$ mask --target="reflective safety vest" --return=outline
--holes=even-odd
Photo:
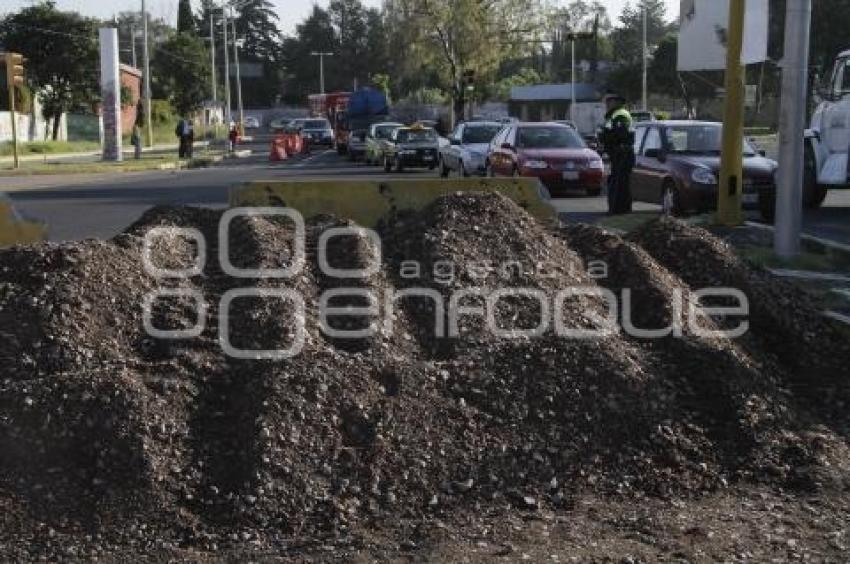
[[[614,120],[618,118],[624,118],[627,120],[629,129],[631,129],[633,124],[633,119],[630,113],[626,108],[620,108],[615,110],[605,125],[605,129],[612,129]]]

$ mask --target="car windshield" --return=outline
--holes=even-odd
[[[680,154],[709,155],[721,155],[722,139],[722,125],[689,125],[668,128],[667,135],[670,152]],[[744,156],[755,156],[756,152],[750,144],[745,140],[743,144],[743,150]]]
[[[330,123],[326,120],[306,120],[303,125],[304,129],[319,130],[330,129]]]
[[[556,127],[537,127],[519,128],[517,135],[517,147],[527,149],[585,148],[585,143],[577,133],[572,129],[566,126],[558,126]]]
[[[399,127],[395,125],[389,125],[387,126],[382,126],[376,127],[375,132],[375,137],[378,139],[390,139],[393,132]]]
[[[502,129],[501,126],[495,125],[493,126],[484,126],[466,127],[463,134],[462,142],[465,144],[486,144],[490,143],[497,133]]]
[[[398,133],[397,141],[401,143],[407,143],[430,142],[436,141],[436,132],[432,129],[423,129],[419,130],[400,130]]]

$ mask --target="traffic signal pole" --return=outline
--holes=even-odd
[[[746,9],[746,0],[730,0],[729,22],[727,48],[726,88],[721,165],[721,171],[718,180],[718,205],[717,220],[721,225],[735,226],[743,224],[742,200],[743,186],[743,146],[745,103],[745,69],[742,63],[744,24]]]
[[[24,72],[23,65],[24,59],[22,55],[15,53],[4,53],[4,58],[7,76],[8,91],[13,143],[13,166],[15,169],[19,168],[19,152],[17,126],[17,117],[15,100],[16,86],[23,86],[24,78],[23,74]]]

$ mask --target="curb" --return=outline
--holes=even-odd
[[[827,250],[836,251],[847,255],[850,260],[850,245],[804,233],[800,236],[803,241],[811,244],[823,251]],[[775,228],[772,226],[746,220],[745,225],[766,231],[775,232]]]

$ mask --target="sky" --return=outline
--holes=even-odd
[[[55,0],[59,9],[76,11],[89,15],[104,18],[110,17],[119,11],[140,9],[141,0]],[[295,25],[304,19],[310,12],[313,4],[326,5],[329,0],[271,0],[277,6],[282,30],[289,33],[294,29]],[[176,21],[178,0],[147,0],[148,9],[154,17],[160,17],[170,21]],[[32,0],[0,0],[0,15],[13,11],[32,3]],[[613,20],[616,20],[627,0],[601,0],[608,8]],[[668,7],[668,15],[671,20],[678,15],[679,0],[665,0]],[[364,4],[377,7],[381,5],[381,0],[362,0]],[[569,0],[561,0],[565,5]]]

